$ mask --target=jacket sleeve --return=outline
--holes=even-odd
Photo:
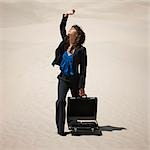
[[[66,28],[65,30],[66,26],[66,23],[68,18],[68,14],[66,17],[65,14],[63,14],[62,19],[60,25],[60,33],[62,37],[63,40],[62,41],[59,45],[55,51],[55,58],[52,63],[53,67],[55,65],[59,65],[60,61],[59,63],[61,52],[62,54],[62,47],[63,47],[66,35]]]
[[[82,52],[81,55],[80,71],[79,84],[79,89],[82,88],[84,89],[85,87],[86,71],[87,65],[87,57],[86,48],[84,47]]]
[[[68,17],[68,14],[66,17],[65,15],[64,13],[60,24],[60,33],[63,40],[65,39],[66,35],[66,25]]]
[[[60,47],[63,47],[64,41],[62,41],[59,45],[55,51],[55,58],[52,63],[53,67],[55,65],[59,65],[60,62],[59,62],[62,51],[61,50],[62,48]]]

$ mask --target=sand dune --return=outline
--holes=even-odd
[[[1,27],[7,27],[23,25],[32,24],[37,23],[50,22],[54,17],[56,13],[61,13],[63,9],[66,10],[69,4],[69,8],[72,4],[69,1],[65,7],[63,2],[60,3],[56,2],[51,3],[47,1],[47,2],[43,3],[42,1],[38,2],[34,1],[22,1],[15,2],[15,1],[11,3],[6,1],[4,1],[0,3],[1,10],[0,8],[1,17],[2,17]],[[147,21],[146,15],[145,15],[147,11],[149,6],[148,3],[140,1],[135,3],[135,1],[123,2],[117,2],[106,1],[102,2],[96,1],[91,3],[91,2],[84,3],[79,1],[80,2],[73,3],[73,6],[78,9],[79,13],[82,13],[79,15],[78,13],[78,17],[86,18],[89,17],[99,19],[114,19],[125,20],[129,21],[131,19],[138,20],[143,19]]]

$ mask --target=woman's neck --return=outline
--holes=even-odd
[[[69,37],[69,45],[72,46],[73,46],[75,42],[75,38],[73,38]]]
[[[74,49],[74,44],[73,43],[69,43],[69,46],[67,50],[69,53],[74,53],[75,47]]]

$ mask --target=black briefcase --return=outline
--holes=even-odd
[[[67,121],[69,130],[71,130],[72,135],[102,135],[100,128],[96,119],[97,113],[97,98],[95,97],[68,97],[67,110]]]

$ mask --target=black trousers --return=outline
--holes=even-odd
[[[79,95],[78,83],[78,79],[74,78],[75,79],[67,79],[66,81],[65,77],[58,77],[58,100],[56,102],[56,122],[58,133],[64,132],[65,122],[66,110],[65,112],[66,100],[66,96],[69,89],[71,90],[71,95],[74,97],[78,97]]]

